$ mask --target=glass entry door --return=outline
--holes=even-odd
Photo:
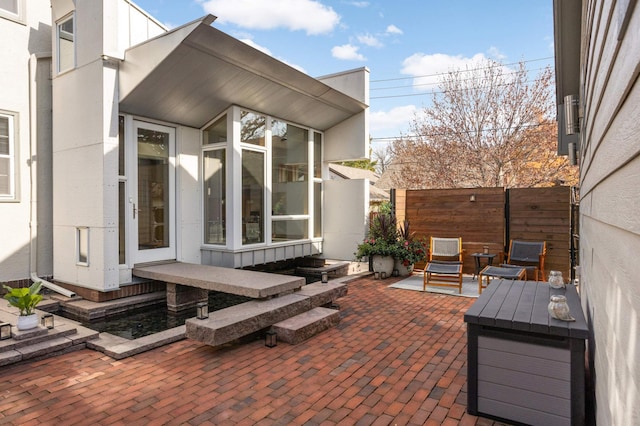
[[[175,240],[175,129],[168,127],[134,120],[134,130],[135,142],[132,146],[135,150],[135,171],[132,175],[135,181],[131,186],[133,194],[131,198],[135,245],[135,258],[134,263],[138,263],[176,259]]]

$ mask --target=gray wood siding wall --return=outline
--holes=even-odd
[[[640,69],[640,6],[634,1],[592,1],[583,1],[583,27],[581,66],[583,116],[581,126],[581,169],[580,242],[581,274],[580,281],[583,305],[594,336],[589,343],[589,359],[595,370],[596,424],[636,424],[640,418],[640,363],[636,362],[640,354],[640,263],[638,259],[640,251],[640,84],[637,79]],[[618,35],[625,13],[630,13],[629,26],[621,39]]]
[[[480,412],[529,424],[560,425],[571,425],[570,351],[566,349],[556,348],[483,336],[478,336],[478,408]]]

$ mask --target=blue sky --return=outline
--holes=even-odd
[[[407,134],[414,112],[430,104],[432,85],[413,86],[426,81],[415,77],[430,76],[430,82],[437,81],[437,75],[455,68],[473,67],[487,59],[497,59],[506,64],[527,61],[531,80],[544,66],[553,66],[553,29],[552,0],[397,0],[393,1],[305,0],[133,0],[141,7],[161,22],[171,28],[181,25],[210,13],[218,17],[213,26],[315,77],[366,66],[370,71],[371,88],[370,117],[370,131],[375,146],[385,143],[385,139]]]

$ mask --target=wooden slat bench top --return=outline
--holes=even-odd
[[[569,285],[564,289],[553,289],[545,282],[501,280],[494,280],[479,297],[477,301],[468,309],[464,316],[464,321],[471,324],[498,327],[502,329],[523,331],[582,339],[588,339],[588,329],[575,286]],[[568,322],[555,319],[550,316],[547,309],[551,296],[556,294],[565,295],[572,315],[577,321]]]

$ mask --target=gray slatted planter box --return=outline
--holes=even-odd
[[[588,329],[575,287],[569,285],[566,290],[551,289],[547,283],[504,280],[494,280],[464,315],[468,330],[468,413],[500,420],[526,424],[563,425],[583,425],[585,420],[585,341],[588,336]],[[575,322],[563,322],[550,317],[547,307],[552,294],[565,294]]]

